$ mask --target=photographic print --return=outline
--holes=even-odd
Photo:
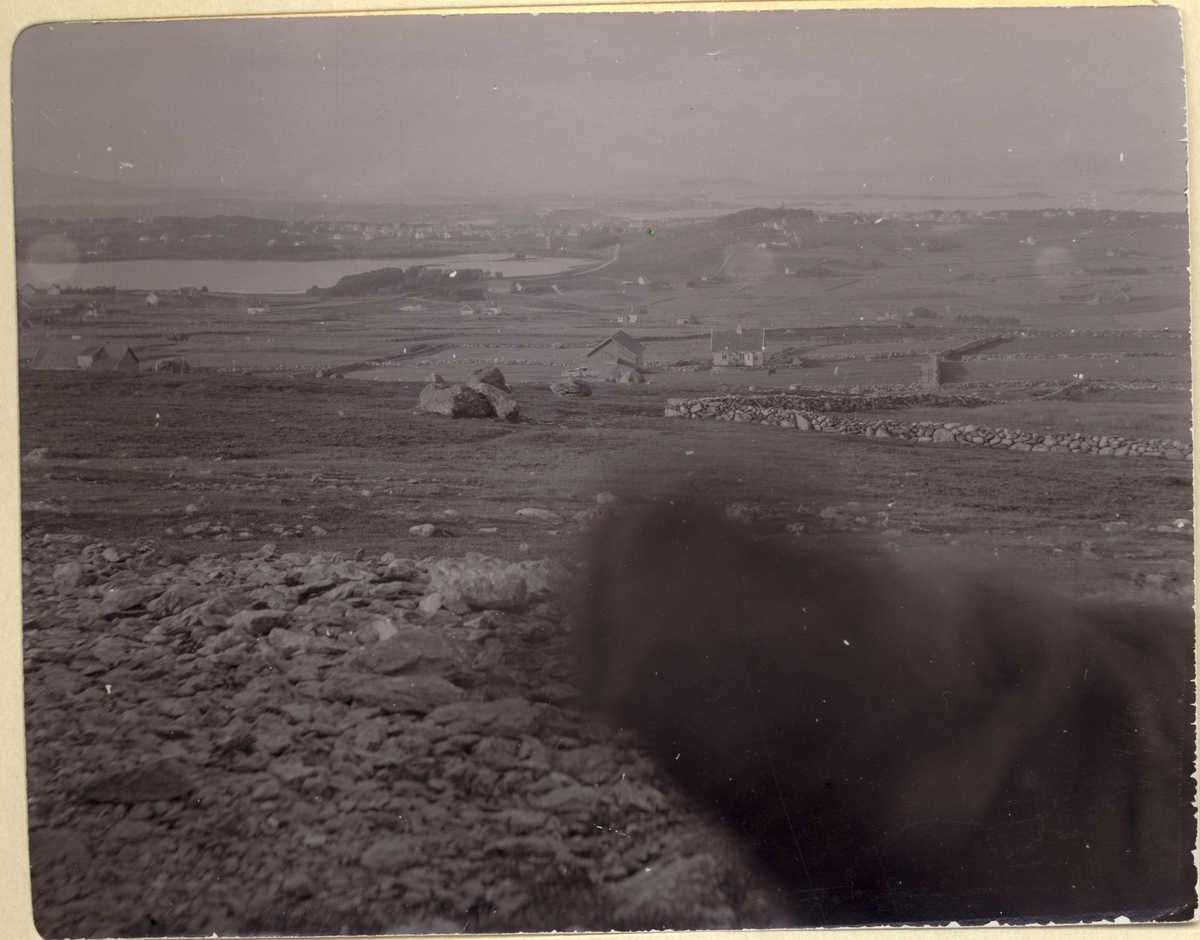
[[[1193,518],[1186,119],[1180,11],[1147,6],[271,17],[36,23],[16,38],[12,66],[26,782],[33,921],[43,937],[473,933],[902,925],[1063,924],[1192,920],[1195,911]]]

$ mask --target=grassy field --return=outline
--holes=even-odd
[[[776,428],[662,418],[663,400],[677,388],[599,385],[589,399],[558,399],[540,383],[516,385],[524,421],[453,420],[414,411],[420,384],[209,375],[142,376],[30,373],[22,381],[22,449],[50,448],[42,461],[23,466],[25,526],[44,531],[79,531],[110,541],[157,538],[189,555],[209,551],[238,552],[271,541],[298,549],[383,552],[419,557],[479,551],[502,557],[579,557],[581,525],[572,517],[595,514],[600,491],[626,496],[670,490],[724,503],[743,501],[762,506],[764,534],[780,537],[791,522],[809,523],[819,538],[821,509],[847,506],[865,534],[899,527],[905,551],[1035,568],[1077,593],[1132,592],[1148,572],[1176,591],[1191,586],[1191,530],[1170,528],[1177,518],[1191,519],[1190,468],[1173,461],[1062,457],[790,432]],[[1071,402],[1021,413],[1006,405],[1005,422],[1073,427]],[[228,541],[184,534],[183,527],[201,521],[229,527]],[[563,523],[529,522],[515,513],[525,507],[550,509]],[[433,522],[443,533],[428,540],[409,534],[411,525]],[[1180,402],[1162,402],[1163,414],[1173,409],[1178,431]],[[967,419],[983,425],[993,418],[977,410]]]

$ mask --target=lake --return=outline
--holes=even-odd
[[[505,277],[524,277],[555,274],[580,265],[600,265],[600,261],[576,258],[532,258],[513,260],[509,255],[497,254],[472,254],[442,258],[342,259],[312,261],[150,260],[109,261],[71,264],[41,264],[17,262],[17,284],[31,283],[41,289],[53,284],[82,287],[113,286],[120,290],[169,290],[181,287],[205,287],[214,292],[247,293],[302,293],[312,286],[331,287],[343,276],[389,267],[407,268],[414,265],[443,268],[465,267],[504,272]]]

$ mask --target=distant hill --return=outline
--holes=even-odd
[[[808,219],[814,217],[814,212],[806,208],[752,208],[722,216],[715,220],[715,224],[723,228],[730,228],[775,221]]]

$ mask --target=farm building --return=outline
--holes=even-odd
[[[587,353],[585,358],[591,360],[599,367],[622,367],[640,371],[642,366],[642,355],[646,348],[623,331],[618,331]]]
[[[476,316],[476,311],[470,304],[463,304],[458,311],[461,316]]]
[[[76,353],[78,347],[66,348],[41,345],[36,348],[28,359],[29,368],[53,370],[63,370],[79,368]]]
[[[136,372],[140,371],[140,360],[130,347],[125,347],[120,353],[110,352],[105,346],[88,346],[90,347],[44,345],[36,348],[28,360],[29,368],[52,370],[74,370]]]
[[[713,366],[722,366],[762,367],[765,350],[765,329],[747,329],[740,326],[733,330],[713,330],[710,335],[710,351],[713,357]]]
[[[102,370],[107,368],[107,364],[110,358],[108,353],[103,346],[95,346],[86,348],[77,354],[76,358],[77,366],[82,369],[89,369]]]
[[[631,313],[626,315],[621,315],[617,317],[617,322],[620,323],[631,323],[630,324],[638,322],[639,314]]]
[[[140,371],[140,360],[130,347],[126,347],[123,353],[112,361],[110,368],[113,371],[134,373]]]
[[[269,303],[252,300],[247,302],[246,311],[246,315],[259,315],[267,313],[269,310]]]
[[[146,295],[145,302],[146,306],[151,307],[157,307],[159,302],[159,297],[153,292],[151,292]]]

